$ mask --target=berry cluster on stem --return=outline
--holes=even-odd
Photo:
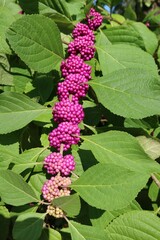
[[[45,182],[42,188],[42,197],[50,203],[55,198],[70,195],[71,190],[70,189],[71,180],[69,176],[75,168],[75,162],[74,157],[70,154],[63,154],[74,144],[78,144],[80,137],[80,129],[78,125],[84,118],[84,113],[82,105],[79,103],[82,98],[86,96],[89,87],[88,82],[91,78],[91,67],[83,61],[91,60],[94,56],[95,51],[94,40],[95,42],[94,32],[102,23],[102,16],[92,8],[91,8],[85,19],[88,24],[78,23],[75,27],[72,33],[73,41],[70,42],[68,46],[68,58],[62,61],[60,69],[64,80],[58,84],[57,93],[59,102],[54,105],[52,112],[54,121],[58,123],[58,127],[52,130],[48,137],[51,146],[57,150],[44,159],[44,167],[48,173],[53,176]],[[58,218],[65,216],[62,210],[55,206],[49,205],[47,209],[47,214],[48,214]]]

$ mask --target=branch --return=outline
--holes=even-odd
[[[151,174],[152,179],[159,188],[160,188],[160,182],[156,177],[154,174]]]

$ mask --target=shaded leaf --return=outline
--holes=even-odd
[[[61,236],[59,232],[51,228],[43,228],[42,233],[39,239],[40,240],[62,240]]]
[[[2,240],[6,240],[8,235],[10,222],[10,214],[8,210],[5,206],[0,206],[0,222],[1,230],[4,229],[2,230],[4,231],[0,231],[0,239]]]
[[[45,215],[46,214],[34,213],[26,213],[21,215],[16,219],[16,220],[15,224],[13,228],[13,236],[15,240],[28,240],[32,239],[33,240],[37,240],[41,234],[42,230],[43,223]]]

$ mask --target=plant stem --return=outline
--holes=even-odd
[[[152,179],[159,188],[160,188],[160,182],[156,177],[154,174],[151,174]]]
[[[71,172],[78,180],[79,176],[72,171]]]
[[[60,152],[63,156],[63,152],[64,144],[61,144],[60,147]]]
[[[68,46],[70,44],[68,42],[62,39],[62,43],[63,43]]]

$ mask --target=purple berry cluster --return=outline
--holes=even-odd
[[[58,197],[70,195],[70,187],[71,181],[69,176],[75,168],[75,164],[74,157],[70,154],[64,154],[73,144],[77,144],[80,140],[80,129],[78,125],[84,118],[84,113],[82,105],[80,103],[81,99],[86,96],[89,87],[88,82],[91,78],[91,66],[90,66],[84,62],[93,58],[95,51],[94,41],[95,39],[93,31],[97,29],[102,23],[102,16],[92,8],[86,17],[87,24],[79,23],[76,25],[72,33],[73,41],[68,46],[68,58],[62,61],[60,69],[64,80],[58,84],[57,93],[59,102],[54,105],[52,112],[54,121],[58,123],[58,127],[51,131],[48,138],[51,146],[54,147],[56,151],[52,153],[44,159],[44,168],[46,169],[47,173],[53,176],[45,182],[42,188],[42,192],[43,198],[49,202]],[[55,217],[63,217],[63,211],[55,206],[48,206],[47,213]]]
[[[54,152],[45,158],[44,163],[44,167],[47,171],[50,174],[54,175],[61,172],[62,176],[68,176],[72,170],[73,171],[75,168],[75,164],[74,157],[70,154],[64,156],[60,153],[56,152]]]

